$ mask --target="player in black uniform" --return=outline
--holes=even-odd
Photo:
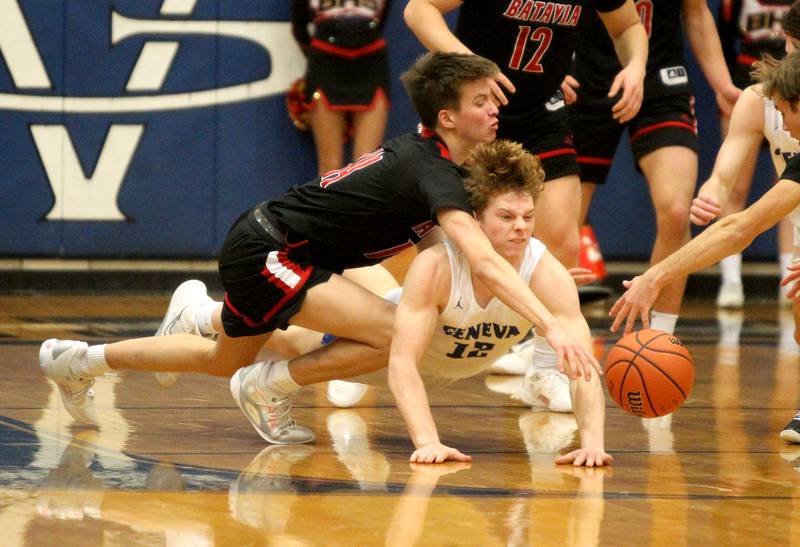
[[[790,8],[791,0],[721,0],[719,12],[718,27],[724,53],[735,85],[743,90],[753,84],[750,74],[753,64],[765,54],[777,59],[784,57],[785,40],[782,23]],[[740,308],[744,305],[744,293],[741,276],[742,255],[738,253],[724,258],[720,263],[721,281],[716,304],[721,307]],[[756,166],[758,150],[753,148],[729,196],[722,217],[740,211],[744,208]],[[779,224],[778,240],[780,253],[781,277],[785,277],[792,260],[792,225],[787,219]],[[730,117],[722,113],[720,123],[723,139],[727,134]],[[778,302],[787,305],[791,302],[785,296],[786,286],[779,289]]]
[[[648,59],[644,101],[638,115],[627,123],[633,156],[648,182],[657,217],[657,234],[650,260],[655,263],[689,241],[689,211],[697,176],[697,137],[693,103],[683,57],[682,16],[693,51],[722,108],[729,111],[741,91],[733,85],[725,64],[713,17],[704,0],[639,0],[636,5],[650,37],[650,54]],[[570,119],[574,132],[583,189],[583,218],[586,213],[596,185],[605,183],[620,136],[625,127],[612,117],[609,99],[603,91],[617,68],[613,46],[604,35],[596,17],[589,16],[583,20],[581,30],[586,39],[581,41],[576,52],[575,75],[580,85],[577,91],[577,102],[570,106]],[[674,332],[686,279],[681,279],[665,290],[654,307],[652,323],[660,330]]]
[[[312,442],[314,433],[290,419],[291,395],[302,385],[361,374],[386,365],[393,325],[394,305],[338,275],[343,269],[375,263],[421,240],[437,223],[468,260],[475,273],[498,298],[540,327],[559,354],[562,368],[575,378],[590,375],[600,367],[590,352],[568,336],[555,319],[534,296],[511,265],[495,251],[475,220],[463,182],[466,172],[459,165],[475,145],[495,139],[498,111],[491,99],[489,81],[498,70],[496,64],[475,55],[435,54],[423,57],[403,75],[403,81],[425,129],[389,141],[374,152],[242,214],[228,234],[220,254],[219,267],[226,293],[224,310],[211,319],[225,328],[217,342],[186,334],[153,337],[88,347],[85,342],[48,340],[40,348],[40,367],[59,386],[66,409],[78,420],[93,423],[95,416],[90,390],[94,377],[117,368],[173,372],[199,372],[227,376],[252,361],[272,331],[294,324],[341,337],[334,343],[297,359],[268,366],[253,365],[235,375],[231,386],[238,403],[263,438],[277,444]],[[165,321],[179,321],[183,310],[178,307]]]
[[[473,52],[495,61],[502,70],[493,89],[498,100],[505,105],[500,111],[498,137],[522,143],[527,150],[539,156],[545,172],[545,189],[539,197],[536,213],[535,235],[562,264],[569,268],[577,265],[579,249],[580,182],[572,133],[567,122],[564,101],[560,89],[577,43],[579,23],[590,13],[598,12],[605,26],[602,33],[611,35],[623,67],[607,87],[606,93],[623,95],[614,103],[614,116],[625,122],[637,113],[642,97],[642,83],[647,55],[647,37],[631,0],[563,0],[559,2],[521,0],[409,0],[404,13],[407,24],[425,46],[432,51]],[[540,339],[535,342],[542,350],[528,366],[525,383],[517,396],[526,402],[560,399],[569,401],[566,384],[553,367],[554,353],[548,349],[545,340]],[[460,7],[455,35],[447,25],[442,15]],[[515,92],[507,98],[502,88]]]

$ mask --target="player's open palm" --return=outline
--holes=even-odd
[[[576,467],[601,467],[612,464],[614,458],[603,450],[602,448],[582,447],[556,458],[555,463],[559,465],[564,465],[571,464]]]
[[[616,332],[624,321],[625,323],[624,334],[632,332],[636,322],[637,318],[641,318],[643,328],[649,328],[649,312],[660,291],[654,283],[644,276],[638,276],[631,280],[623,280],[623,286],[628,290],[614,303],[608,315],[614,319],[610,331]]]
[[[424,445],[416,449],[412,454],[409,461],[413,463],[442,463],[448,461],[468,462],[472,460],[471,456],[464,454],[458,450],[444,445],[438,442]]]
[[[598,374],[603,374],[598,362],[594,356],[570,336],[559,326],[554,326],[549,328],[545,336],[548,342],[557,355],[558,369],[570,378],[574,379],[578,379],[583,376],[588,382],[591,378],[593,369]]]

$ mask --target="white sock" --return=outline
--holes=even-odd
[[[659,312],[654,310],[651,311],[650,324],[651,329],[659,330],[670,334],[674,334],[675,327],[679,316],[678,314],[674,314]]]
[[[555,369],[557,366],[557,354],[547,341],[545,337],[536,334],[534,338],[534,356],[532,361],[535,368],[542,369]]]
[[[742,255],[738,253],[726,257],[721,260],[719,264],[720,264],[722,283],[742,284],[741,273]]]
[[[264,362],[259,373],[258,385],[267,387],[271,389],[279,391],[286,395],[291,395],[302,387],[294,381],[289,371],[289,360],[284,360],[274,363]]]
[[[718,315],[718,323],[720,330],[720,334],[719,345],[724,346],[738,346],[743,322],[743,316],[738,314],[729,316],[722,315]]]
[[[198,306],[195,312],[195,319],[196,325],[201,335],[218,334],[217,330],[213,327],[213,317],[221,308],[222,304],[218,302],[208,301]]]
[[[793,260],[793,252],[786,252],[784,253],[780,253],[779,261],[780,259],[781,280],[789,273],[788,267],[792,264]]]
[[[106,361],[104,353],[107,346],[107,344],[89,346],[87,352],[86,361],[79,363],[78,367],[82,369],[74,372],[91,376],[99,376],[104,374],[113,372]]]

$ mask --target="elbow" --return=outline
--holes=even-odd
[[[746,210],[723,218],[718,221],[718,225],[725,235],[725,240],[729,242],[731,246],[735,248],[737,252],[742,250],[748,246],[760,232],[758,225],[750,220],[746,214]]]

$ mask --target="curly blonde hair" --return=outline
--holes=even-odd
[[[766,57],[754,64],[753,78],[761,84],[761,92],[763,96],[774,99],[776,97],[786,101],[791,105],[792,111],[796,111],[798,99],[800,101],[800,50],[787,56],[780,62],[771,57]]]
[[[470,198],[471,204],[477,214],[485,209],[489,200],[498,195],[508,192],[530,195],[535,200],[544,187],[544,171],[538,157],[528,152],[518,143],[506,140],[496,140],[492,142],[480,144],[471,151],[463,165],[469,172],[464,184]]]

